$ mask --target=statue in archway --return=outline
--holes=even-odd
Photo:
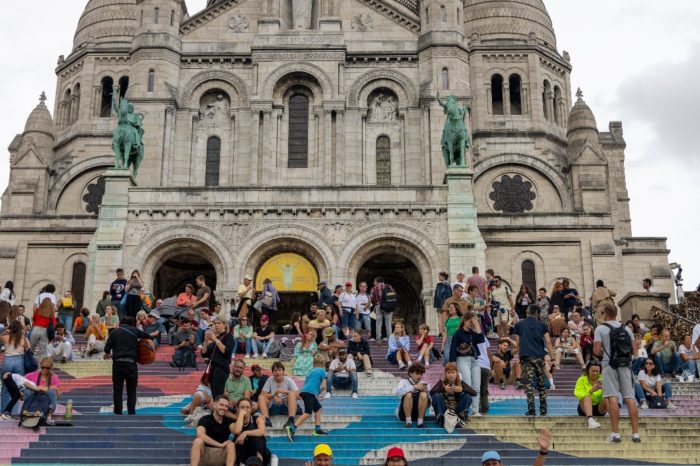
[[[467,107],[458,105],[456,97],[452,95],[447,97],[446,101],[441,100],[438,92],[436,97],[439,104],[443,107],[445,115],[447,116],[443,130],[441,143],[444,159],[447,167],[467,167],[466,154],[466,149],[471,147],[471,141],[465,123],[465,118],[469,111]]]
[[[293,28],[296,29],[307,30],[311,28],[311,21],[313,5],[313,0],[292,0]]]
[[[133,167],[133,176],[137,176],[139,168],[144,156],[144,148],[142,140],[144,132],[143,125],[143,119],[144,117],[142,113],[135,113],[133,104],[124,97],[118,99],[119,92],[116,86],[113,88],[112,99],[113,110],[118,114],[118,123],[113,133],[113,142],[112,146],[115,157],[115,168],[126,168]]]

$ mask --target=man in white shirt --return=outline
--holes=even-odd
[[[356,370],[356,366],[353,360],[347,358],[347,351],[344,347],[338,350],[338,355],[330,364],[327,377],[327,391],[325,397],[327,399],[331,398],[333,387],[341,389],[345,389],[350,385],[352,398],[358,399],[358,378]]]
[[[357,300],[352,288],[352,282],[349,281],[345,283],[345,288],[338,298],[340,302],[341,310],[341,322],[342,330],[346,338],[350,335],[350,330],[355,328],[356,324]]]
[[[692,339],[691,335],[685,335],[683,342],[679,347],[679,355],[682,363],[681,368],[684,371],[688,371],[693,377],[697,376],[697,360],[700,359],[700,351],[692,343]]]
[[[366,282],[360,282],[359,287],[359,292],[356,297],[356,310],[357,320],[355,325],[355,329],[365,329],[369,334],[371,331],[371,303],[369,295],[367,293],[368,286]]]
[[[467,290],[467,284],[465,279],[467,275],[463,272],[461,271],[456,274],[456,282],[452,283],[452,287],[457,284],[461,285],[463,289]]]
[[[294,424],[294,417],[297,411],[298,387],[290,377],[285,376],[285,370],[284,366],[281,362],[277,361],[272,364],[272,371],[273,377],[267,379],[258,398],[260,413],[265,417],[266,427],[273,427],[269,415],[287,415],[288,419],[285,426]]]
[[[412,427],[414,419],[417,419],[417,427],[421,428],[425,427],[424,422],[425,413],[430,405],[430,388],[427,382],[421,380],[425,372],[424,366],[420,363],[413,363],[408,370],[408,379],[402,379],[393,392],[401,399],[400,404],[397,410],[399,419],[405,422],[407,427]]]

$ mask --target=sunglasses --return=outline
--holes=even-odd
[[[651,366],[655,364],[652,362],[648,362],[644,364],[646,365],[650,365]]]
[[[44,370],[51,370],[52,368],[52,366],[41,366],[41,369]]]

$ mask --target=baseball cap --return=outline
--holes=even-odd
[[[335,335],[335,331],[333,328],[329,327],[324,330],[323,334],[327,336],[334,335]]]
[[[338,350],[338,354],[345,354],[347,353],[347,349],[345,348],[341,348],[339,349]]]
[[[244,275],[244,280],[248,280],[251,281],[253,280],[251,276],[249,275]]]
[[[161,317],[159,312],[155,310],[154,310],[147,314],[157,319],[159,319]]]
[[[405,455],[402,449],[398,447],[391,447],[388,452],[386,459],[388,460],[392,458],[400,458],[406,460]]]
[[[346,287],[352,287],[352,282],[348,281],[345,284]]]
[[[331,457],[332,457],[332,451],[329,445],[325,444],[319,444],[315,447],[314,452],[314,458],[320,455],[325,455]]]
[[[492,460],[501,461],[501,458],[499,454],[495,451],[487,451],[482,455],[481,460],[482,464],[487,461]]]
[[[263,314],[260,319],[262,323],[263,322],[269,322],[269,316],[265,314]]]
[[[258,369],[261,369],[261,366],[258,364],[254,364],[251,366],[251,370],[254,371]]]

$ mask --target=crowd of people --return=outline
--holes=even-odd
[[[700,352],[700,323],[677,347],[668,330],[656,323],[647,329],[636,314],[626,323],[618,321],[613,292],[599,280],[587,306],[567,278],[557,282],[550,294],[542,287],[535,296],[525,284],[516,293],[490,268],[483,277],[475,266],[470,277],[460,272],[452,284],[447,273],[439,273],[433,301],[438,324],[436,333],[426,324],[419,325],[413,342],[403,322],[393,318],[398,302],[396,290],[379,276],[372,284],[347,282],[331,290],[325,281],[318,282],[318,299],[306,310],[292,314],[289,324],[273,323],[280,297],[271,280],[264,280],[262,290],[255,291],[252,277],[245,275],[238,291],[238,303],[231,315],[225,314],[201,275],[176,296],[157,299],[148,293],[137,269],[126,278],[122,268],[94,310],[79,306],[69,289],[57,299],[55,286],[46,284],[34,301],[32,318],[25,317],[23,305],[15,303],[12,282],[7,282],[0,295],[0,344],[4,346],[2,419],[11,419],[19,398],[43,392],[50,396],[53,411],[60,393],[60,380],[52,373],[53,363],[68,364],[81,357],[112,359],[114,414],[122,414],[124,384],[127,392],[126,414],[135,415],[138,380],[138,347],[141,340],[174,346],[171,367],[196,367],[197,356],[207,363],[192,400],[181,412],[197,428],[190,464],[270,464],[271,456],[265,437],[274,416],[285,416],[284,431],[292,442],[299,428],[313,417],[313,435],[324,436],[322,406],[338,390],[348,390],[352,398],[360,398],[360,371],[371,377],[375,358],[383,358],[407,374],[396,385],[398,419],[408,427],[423,428],[430,408],[438,425],[450,429],[489,411],[489,383],[504,389],[510,384],[527,394],[527,416],[536,416],[535,392],[539,398],[539,415],[547,415],[547,390],[555,388],[554,374],[565,364],[574,364],[582,370],[573,393],[578,400],[577,410],[591,429],[602,427],[595,417],[610,415],[612,431],[606,441],[619,443],[619,403],[627,404],[635,443],[640,441],[636,409],[663,408],[674,409],[671,386],[664,377],[692,380],[698,375]],[[293,359],[292,375],[305,377],[301,389],[285,372],[285,364],[275,361],[270,375],[263,375],[260,365],[252,364],[250,377],[244,375],[249,358],[281,358]],[[443,364],[440,380],[431,387],[423,378],[430,365]],[[41,367],[25,376],[25,353],[31,351]],[[284,348],[274,331],[295,335],[293,348]],[[402,452],[387,459],[387,464],[407,464]],[[500,464],[500,457],[492,453],[482,464]],[[377,340],[381,354],[371,355],[371,340]],[[77,334],[84,334],[84,345],[76,349]],[[319,456],[332,457],[330,447]],[[499,341],[492,351],[489,338]]]

